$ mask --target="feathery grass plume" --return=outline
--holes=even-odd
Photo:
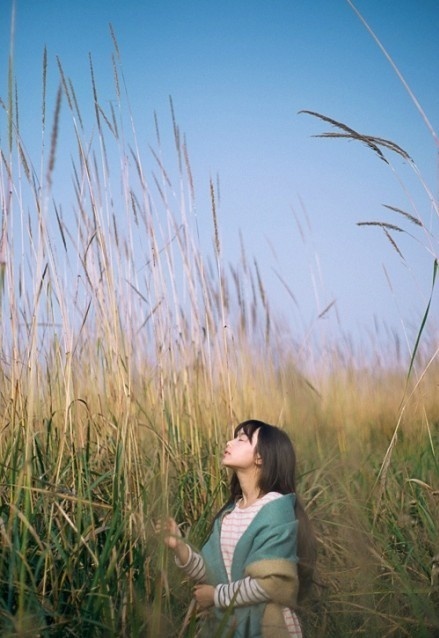
[[[149,149],[158,165],[160,170],[160,174],[167,186],[171,187],[172,183],[162,161],[153,148],[149,145]],[[164,193],[160,188],[161,197],[165,202],[166,198]],[[158,184],[158,179],[156,183]]]
[[[54,115],[51,137],[49,159],[46,174],[46,179],[49,189],[51,188],[52,184],[52,179],[56,156],[57,143],[59,126],[59,122],[62,98],[62,90],[61,85],[59,85],[57,93]]]
[[[266,310],[268,305],[267,298],[262,279],[260,273],[257,261],[258,260],[254,259],[254,264],[259,292],[263,307],[264,307]]]
[[[212,215],[214,228],[214,240],[215,252],[218,259],[221,254],[221,247],[219,234],[217,214],[216,207],[216,203],[214,186],[212,180],[210,180],[210,194]]]
[[[32,184],[32,178],[31,173],[26,157],[24,149],[21,143],[19,141],[18,145],[18,149],[20,160],[20,162],[24,170],[25,174],[27,180]]]
[[[101,125],[100,120],[100,112],[98,106],[98,99],[95,79],[94,72],[93,63],[91,53],[89,53],[89,62],[90,76],[92,85],[92,89],[94,102],[95,112],[95,116],[98,127],[98,132],[102,135]]]
[[[117,56],[118,60],[120,60],[120,52],[116,36],[115,35],[114,29],[111,23],[109,23],[109,29],[114,48],[115,51]],[[117,90],[117,94],[119,98],[119,93]]]
[[[386,222],[372,221],[368,221],[366,222],[357,222],[358,227],[359,226],[377,226],[383,228],[387,230],[391,230],[399,232],[406,232],[400,227],[393,224]]]
[[[63,222],[61,216],[61,209],[54,202],[54,208],[57,221],[60,232],[61,237],[65,252],[67,252],[67,245],[66,238],[63,226]]]
[[[69,86],[67,83],[61,62],[58,56],[56,57],[58,69],[61,79],[61,85],[64,91],[67,101],[69,109],[73,112],[73,105],[70,88],[72,86],[70,81]]]
[[[403,261],[405,261],[405,259],[395,240],[393,238],[390,233],[386,227],[383,227],[383,231],[386,237],[399,256],[400,256]]]
[[[275,270],[273,270],[274,273],[279,280],[296,307],[299,308],[299,304],[296,297],[288,284],[282,276]]]
[[[270,338],[270,327],[271,323],[270,316],[269,307],[265,290],[257,261],[254,258],[254,264],[258,286],[259,292],[263,307],[265,311],[265,341],[268,345]]]
[[[391,210],[400,214],[406,218],[414,224],[421,227],[424,227],[422,220],[397,207],[391,205],[385,204],[383,204],[383,206],[390,210]]]
[[[182,171],[181,145],[181,140],[180,131],[176,120],[172,96],[169,96],[169,102],[171,114],[172,123],[174,134],[174,141],[177,153],[179,169],[180,175]]]
[[[112,127],[110,127],[110,130],[112,130],[116,140],[120,139],[119,138],[119,133],[114,106],[113,103],[110,103]]]
[[[240,262],[244,274],[247,275],[248,271],[248,264],[247,260],[245,247],[243,235],[241,230],[239,230],[240,253]]]
[[[5,154],[4,153],[2,148],[1,150],[1,154],[2,164],[4,167],[7,173],[7,177],[9,181],[10,180],[12,179],[11,167],[9,163],[6,158]]]
[[[116,91],[116,95],[118,100],[120,101],[121,97],[119,80],[118,71],[116,63],[116,61],[113,54],[112,58],[113,68],[113,74]]]
[[[97,108],[102,116],[109,129],[112,134],[116,137],[116,131],[113,127],[112,123],[105,113],[101,106],[98,103]]]
[[[325,317],[329,312],[336,304],[336,300],[334,299],[319,313],[317,318],[320,319]]]
[[[71,80],[69,78],[69,85],[70,94],[72,98],[73,102],[74,110],[78,119],[80,128],[83,129],[84,127],[79,107],[76,96],[76,91],[75,93],[74,87]]]
[[[359,141],[363,143],[376,153],[385,163],[389,163],[382,151],[380,147],[382,147],[396,153],[405,159],[411,161],[411,159],[407,152],[395,143],[389,140],[379,137],[360,133],[343,123],[324,115],[313,111],[305,110],[300,110],[299,113],[308,114],[330,124],[344,132],[340,133],[331,132],[327,133],[317,134],[312,137],[321,138],[330,138],[351,139]]]
[[[398,226],[386,222],[372,221],[366,222],[357,222],[357,226],[374,226],[378,227],[382,229],[386,237],[399,256],[404,260],[403,255],[397,244],[391,235],[389,230],[405,233],[406,231]]]
[[[154,123],[156,136],[156,140],[159,147],[161,146],[161,141],[159,124],[157,114],[155,110],[154,112]]]

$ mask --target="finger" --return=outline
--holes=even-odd
[[[166,526],[161,522],[157,522],[156,524],[155,522],[154,529],[155,533],[162,533],[166,531]]]

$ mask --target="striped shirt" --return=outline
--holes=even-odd
[[[269,596],[253,577],[247,577],[235,581],[231,581],[231,569],[234,551],[237,543],[260,509],[267,503],[280,497],[278,492],[270,492],[259,499],[253,504],[246,508],[240,508],[238,503],[222,520],[220,541],[222,554],[229,582],[225,584],[216,585],[214,599],[215,607],[226,608],[232,603],[236,606],[250,605],[270,601]],[[198,582],[203,582],[207,576],[202,556],[189,548],[189,558],[185,565],[180,565],[187,575]],[[291,638],[302,638],[302,633],[299,621],[296,614],[290,608],[284,608],[283,613],[286,625]]]

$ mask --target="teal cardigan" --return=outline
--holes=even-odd
[[[231,578],[233,582],[248,576],[258,577],[258,581],[271,598],[271,602],[277,604],[279,610],[283,606],[295,607],[297,598],[297,533],[298,523],[294,512],[295,494],[287,494],[265,504],[259,511],[237,543],[233,557],[231,569]],[[273,635],[282,636],[282,629],[278,627],[272,633],[264,627],[264,615],[272,617],[266,613],[267,602],[224,610],[215,608],[211,618],[207,621],[203,635],[216,636],[232,636],[236,638],[260,638]],[[234,507],[232,503],[215,521],[210,535],[201,552],[205,562],[207,578],[206,582],[214,586],[227,583],[228,579],[220,547],[220,536],[222,517]],[[224,627],[224,631],[214,634],[218,629]]]

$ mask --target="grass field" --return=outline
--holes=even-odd
[[[214,184],[210,184],[213,250],[208,256],[201,249],[191,213],[194,193],[188,153],[174,117],[173,126],[178,172],[172,179],[161,158],[160,136],[151,152],[154,170],[146,175],[144,153],[132,128],[124,129],[119,111],[103,109],[93,80],[96,135],[91,143],[72,86],[59,63],[60,90],[50,119],[44,102],[41,123],[44,142],[40,158],[29,157],[19,129],[19,104],[11,81],[9,97],[3,100],[2,116],[8,134],[2,142],[1,172],[2,232],[0,251],[1,336],[0,383],[0,632],[3,637],[22,636],[195,636],[194,623],[183,624],[192,593],[153,532],[153,522],[170,511],[184,526],[191,542],[198,547],[227,492],[227,478],[220,466],[221,451],[235,424],[251,416],[284,426],[295,442],[299,460],[300,489],[318,536],[318,569],[315,589],[300,611],[307,637],[327,636],[428,637],[439,634],[438,585],[431,576],[432,559],[439,551],[437,525],[439,510],[439,411],[437,335],[423,331],[409,377],[410,361],[383,360],[378,351],[374,366],[334,347],[321,354],[326,365],[305,371],[301,361],[313,355],[276,321],[257,264],[248,262],[244,247],[237,267],[223,264]],[[74,141],[69,202],[64,201],[65,182],[58,183],[57,156],[67,154],[60,145],[61,126],[67,126]],[[120,106],[122,81],[115,44],[115,93]],[[44,58],[42,80],[45,88],[47,62]]]

